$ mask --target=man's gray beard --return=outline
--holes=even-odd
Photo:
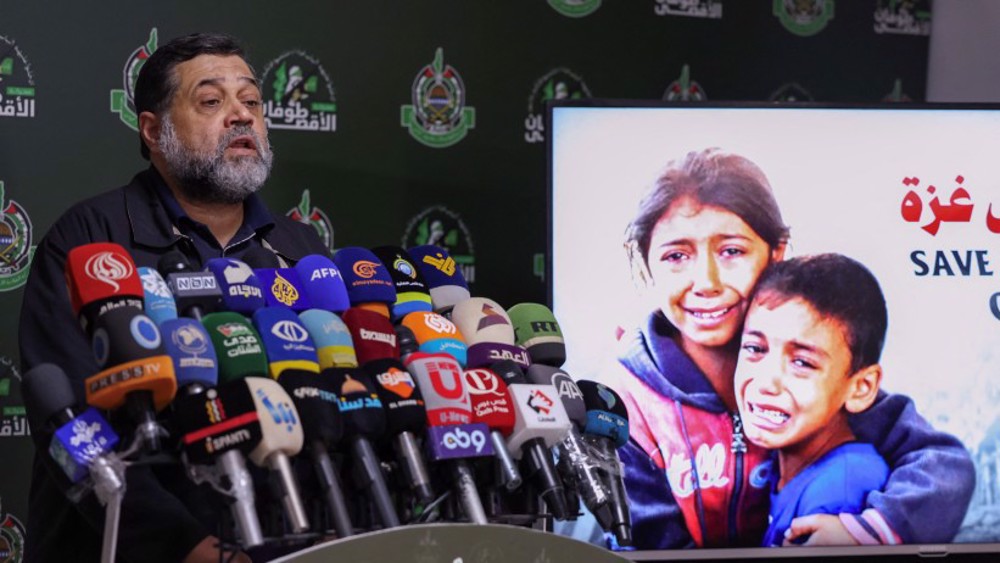
[[[220,141],[214,154],[205,155],[191,150],[178,140],[171,118],[167,114],[162,121],[159,145],[165,159],[169,172],[177,182],[180,190],[187,199],[204,203],[239,203],[260,189],[268,177],[273,160],[273,153],[266,139],[262,141],[250,125],[238,125],[227,131]],[[234,138],[245,135],[253,136],[258,156],[241,156],[234,159],[226,159],[224,152]]]

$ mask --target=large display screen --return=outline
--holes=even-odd
[[[1000,540],[1000,109],[992,107],[865,107],[672,105],[592,101],[556,104],[550,110],[550,299],[568,348],[565,368],[572,376],[622,386],[631,419],[631,452],[622,451],[637,549],[683,558],[679,547],[714,548],[716,556],[768,556],[763,533],[796,506],[822,514],[825,500],[837,523],[810,543],[845,546],[843,531],[877,552],[885,544],[954,551],[996,550]],[[887,394],[869,407],[853,402],[849,439],[832,431],[842,411],[832,408],[809,429],[792,432],[819,392],[842,402],[853,369],[823,388],[817,366],[777,348],[791,342],[809,344],[820,324],[849,340],[847,321],[817,314],[810,325],[755,314],[746,301],[761,271],[745,264],[753,251],[739,235],[774,218],[747,217],[747,205],[697,202],[706,192],[687,190],[693,205],[665,204],[667,183],[723,182],[728,174],[769,188],[788,234],[782,257],[765,241],[765,260],[787,260],[826,253],[842,254],[865,266],[877,281],[886,302],[888,323],[875,384]],[[888,468],[884,479],[862,480],[864,457],[840,456],[844,464],[829,463],[829,449],[811,457],[802,448],[822,442],[825,431],[833,444],[869,443]],[[776,349],[772,378],[757,395],[738,374],[760,355],[764,338]],[[862,500],[856,508],[844,508],[817,490],[824,482]],[[698,160],[722,163],[720,171],[699,175],[691,169]],[[804,488],[793,485],[812,468],[826,473]],[[754,323],[755,345],[748,345],[742,322]],[[727,340],[725,323],[735,323],[733,340]],[[734,197],[721,188],[718,203]],[[762,407],[761,394],[777,397]],[[645,233],[647,248],[634,242]],[[784,434],[785,441],[760,439]]]

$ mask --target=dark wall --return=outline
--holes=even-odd
[[[303,129],[271,129],[277,162],[264,196],[275,212],[296,210],[332,235],[332,246],[416,245],[433,236],[464,264],[474,294],[494,298],[503,305],[545,300],[544,257],[546,246],[546,157],[542,119],[545,99],[556,96],[649,99],[754,101],[784,99],[863,103],[924,97],[928,51],[929,3],[866,0],[802,2],[759,0],[537,0],[516,2],[455,0],[284,2],[198,2],[106,1],[102,3],[0,0],[0,245],[0,520],[26,521],[31,444],[23,434],[16,328],[23,280],[33,245],[72,202],[122,184],[147,164],[139,156],[137,134],[112,107],[116,90],[124,90],[131,54],[195,30],[223,31],[243,39],[270,100],[289,108],[274,88],[294,79],[293,65],[303,71],[302,110],[290,115]],[[437,53],[439,70],[450,68],[441,104],[424,109],[454,122],[435,138],[451,140],[449,147],[427,146],[402,125],[403,106],[413,104],[415,78],[428,65],[433,71]],[[0,543],[17,552],[17,533],[7,530]],[[799,6],[803,13],[785,14],[784,4]]]

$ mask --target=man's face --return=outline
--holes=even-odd
[[[169,173],[176,179],[179,187],[189,199],[214,203],[234,203],[242,201],[261,187],[268,175],[273,157],[268,143],[260,91],[247,64],[238,56],[201,55],[175,66],[174,73],[177,87],[167,113],[162,118],[158,142]]]
[[[771,308],[754,301],[746,317],[740,354],[735,376],[735,389],[746,436],[755,444],[769,449],[804,448],[816,440],[823,441],[824,431],[842,410],[850,390],[850,366],[851,356],[841,321],[819,316],[812,306],[796,297]]]

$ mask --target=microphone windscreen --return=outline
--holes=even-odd
[[[206,387],[214,387],[218,381],[218,362],[215,349],[205,328],[195,320],[187,318],[179,318],[166,321],[159,326],[167,353],[173,361],[178,387],[194,384],[200,384]]]
[[[337,251],[333,258],[334,263],[342,275],[345,283],[348,296],[352,305],[369,302],[391,304],[396,301],[396,292],[390,275],[385,266],[370,250],[360,247],[345,247]]]
[[[222,296],[219,285],[214,275],[210,272],[201,272],[185,271],[167,274],[166,279],[168,286],[173,294],[177,308],[180,314],[186,316],[194,316],[196,310],[202,315],[219,310],[222,302]]]
[[[289,309],[281,307],[264,307],[253,313],[253,323],[261,337],[269,363],[270,375],[276,379],[281,372],[287,369],[298,369],[315,373],[320,371],[316,347],[308,331],[302,324],[296,314]]]
[[[343,314],[343,319],[350,332],[359,363],[363,365],[369,361],[386,358],[399,359],[400,355],[394,328],[387,318],[377,313],[355,307],[353,307]]]
[[[368,362],[363,369],[371,378],[384,408],[387,422],[387,431],[391,436],[406,431],[416,433],[422,432],[426,425],[426,412],[423,398],[412,377],[401,362],[395,359],[387,358]]]
[[[519,363],[506,359],[496,361],[489,365],[489,369],[501,377],[502,380],[509,386],[515,384],[522,384],[529,383],[522,368]]]
[[[513,404],[506,383],[495,373],[491,370],[484,368],[465,370],[463,376],[471,399],[474,421],[484,423],[492,429],[497,430],[506,435],[512,431],[516,420]]]
[[[340,317],[330,311],[318,309],[310,309],[299,314],[299,318],[313,339],[317,349],[317,353],[320,369],[324,369],[332,367],[358,367],[358,361],[349,329]]]
[[[233,449],[248,455],[262,440],[262,431],[255,403],[248,386],[241,380],[234,380],[209,389],[204,393],[179,396],[174,403],[173,425],[177,430],[185,452],[192,463],[201,464],[209,463],[215,457]]]
[[[457,303],[452,310],[451,315],[452,320],[465,337],[465,342],[469,346],[485,342],[497,343],[507,345],[515,345],[514,329],[509,317],[502,307],[493,300],[476,297]]]
[[[184,254],[177,250],[171,250],[160,257],[157,263],[157,270],[164,276],[168,276],[169,274],[193,271],[192,267]]]
[[[582,393],[576,383],[564,370],[551,366],[537,363],[532,365],[527,369],[526,376],[530,383],[547,385],[551,385],[557,390],[568,415],[571,421],[581,430],[585,428],[587,420],[587,408]]]
[[[410,354],[419,350],[419,345],[412,330],[401,324],[399,324],[394,327],[397,337],[397,341],[400,352],[401,359],[405,359]]]
[[[226,258],[214,258],[207,262],[206,269],[213,274],[221,291],[223,304],[226,310],[249,315],[266,304],[260,281],[249,266],[242,261]]]
[[[267,307],[285,307],[297,312],[312,308],[311,301],[306,293],[297,271],[291,268],[284,268],[280,269],[258,269],[254,272],[261,284]]]
[[[141,299],[143,295],[142,283],[137,274],[134,262],[129,254],[121,245],[113,243],[91,243],[71,249],[67,254],[65,270],[74,314],[79,314],[84,306],[116,297],[129,296]]]
[[[232,312],[219,312],[207,315],[201,320],[212,342],[217,354],[219,371],[218,378],[221,383],[253,376],[268,377],[268,363],[259,334],[242,315]]]
[[[109,310],[96,320],[93,328],[92,347],[94,358],[100,368],[122,364],[136,360],[165,354],[161,332],[154,322],[142,312],[129,307]]]
[[[418,311],[406,315],[402,320],[402,325],[411,331],[419,347],[419,351],[430,353],[446,353],[452,355],[462,366],[466,365],[467,355],[467,348],[463,336],[454,323],[437,313],[425,311]]]
[[[282,453],[288,456],[294,456],[300,452],[304,443],[304,434],[298,412],[288,394],[276,381],[266,378],[253,377],[242,380],[250,390],[255,403],[262,430],[261,442],[249,453],[248,458],[258,466],[265,466],[272,455],[276,453]]]
[[[612,389],[600,383],[587,380],[582,380],[577,382],[584,399],[587,409],[587,424],[584,433],[606,437],[614,441],[617,447],[622,447],[627,443],[629,436],[629,427],[627,410],[620,396]]]
[[[434,310],[441,312],[464,300],[469,299],[471,295],[466,281],[460,267],[444,248],[433,245],[423,245],[408,249],[409,254],[428,287]]]
[[[453,357],[447,354],[430,354],[416,351],[407,359],[406,367],[416,382],[424,399],[427,415],[428,425],[436,426],[472,423],[472,410],[470,397],[463,378],[462,368]]]
[[[371,440],[378,440],[386,431],[386,415],[373,383],[367,373],[358,368],[330,368],[322,371],[319,377],[327,378],[332,388],[338,396],[340,410],[344,423],[346,435],[358,434]]]
[[[137,269],[142,284],[144,296],[144,311],[157,325],[161,325],[165,321],[177,318],[177,310],[174,298],[162,276],[154,269],[147,267],[141,267]]]
[[[508,360],[516,363],[523,369],[527,369],[531,364],[531,359],[527,351],[519,346],[503,344],[494,342],[483,342],[470,346],[467,351],[467,368],[490,367],[494,363],[503,360]]]
[[[303,258],[295,265],[295,269],[298,273],[305,293],[314,308],[339,313],[345,311],[351,306],[344,279],[340,271],[331,259],[319,254],[313,254]]]
[[[252,269],[274,269],[283,267],[275,253],[262,247],[255,246],[248,249],[240,258],[245,263]]]
[[[80,483],[89,473],[89,469],[95,458],[111,453],[119,442],[119,438],[108,423],[95,408],[90,408],[56,430],[49,444],[48,452],[72,483]]]
[[[278,382],[292,399],[301,420],[306,442],[320,441],[328,447],[339,442],[343,436],[343,428],[337,396],[330,380],[315,373],[292,368],[284,371],[278,376]]]
[[[396,300],[392,307],[392,318],[395,322],[408,314],[417,311],[432,311],[432,303],[428,288],[412,259],[404,249],[394,246],[380,246],[371,250],[387,268],[395,288]]]
[[[554,315],[548,307],[535,303],[520,303],[508,309],[507,313],[514,327],[516,343],[528,350],[532,360],[536,363],[557,367],[562,366],[566,359],[565,341]]]
[[[36,366],[24,373],[22,381],[22,392],[30,425],[33,431],[41,427],[54,415],[74,407],[77,402],[72,386],[66,374],[61,368],[54,364],[43,363]]]

